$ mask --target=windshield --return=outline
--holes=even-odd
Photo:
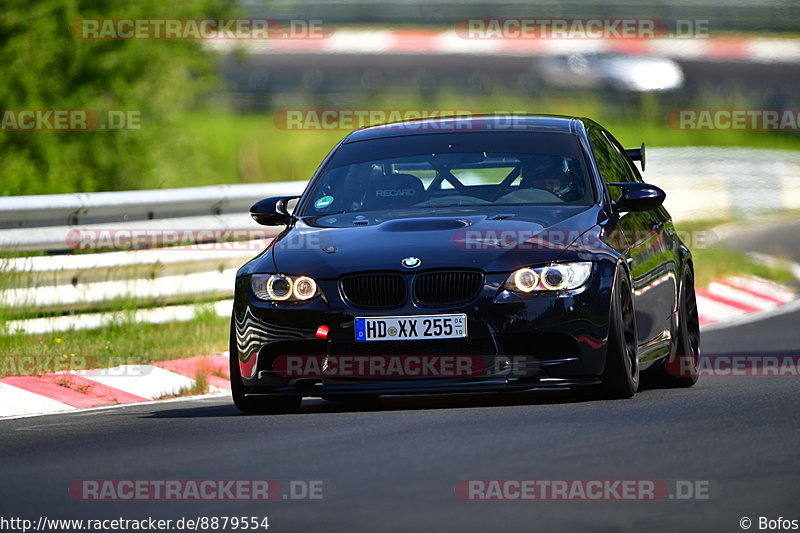
[[[314,183],[310,196],[304,205],[301,216],[316,216],[373,211],[401,211],[411,209],[480,206],[592,205],[593,192],[577,137],[562,133],[502,132],[481,132],[479,133],[433,134],[366,140],[342,145],[329,161],[323,172]]]

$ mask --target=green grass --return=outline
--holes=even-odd
[[[777,266],[769,266],[756,262],[745,254],[722,246],[713,246],[708,248],[693,250],[693,255],[696,274],[696,286],[705,286],[713,280],[728,276],[755,276],[783,283],[792,283],[795,279],[789,269]]]
[[[221,107],[208,106],[175,115],[170,122],[172,144],[152,146],[145,152],[153,161],[147,172],[127,169],[139,177],[108,181],[107,173],[89,169],[82,180],[48,180],[34,173],[24,184],[6,183],[8,194],[32,193],[81,192],[135,188],[169,188],[231,183],[268,182],[309,179],[323,158],[350,129],[322,130],[286,130],[276,124],[275,116],[288,109],[461,110],[488,113],[532,113],[559,114],[591,117],[610,129],[624,145],[637,146],[644,141],[649,147],[696,146],[745,147],[793,150],[800,150],[800,133],[772,131],[698,131],[674,129],[667,124],[666,115],[672,109],[762,108],[753,95],[702,93],[690,99],[678,94],[604,94],[597,91],[565,90],[525,96],[505,88],[494,87],[479,95],[458,94],[451,88],[442,88],[434,96],[425,96],[403,90],[396,94],[387,91],[362,98],[332,95],[327,102],[324,97],[305,94],[275,96],[274,110],[255,113],[237,113]]]
[[[102,311],[119,315],[114,323],[97,329],[73,330],[47,334],[28,334],[21,331],[13,331],[13,321],[60,315],[57,309],[44,313],[36,312],[36,301],[17,308],[7,308],[0,305],[0,375],[30,374],[27,369],[34,367],[44,372],[58,370],[111,367],[123,364],[138,364],[220,352],[227,349],[229,320],[216,315],[208,302],[190,299],[180,303],[195,305],[195,315],[191,321],[162,324],[144,324],[133,321],[136,310],[163,303],[158,301],[144,301],[134,296],[127,296],[105,302],[86,311]],[[4,291],[17,287],[30,287],[40,284],[47,285],[51,280],[27,277],[24,272],[16,272],[9,269],[8,258],[0,258],[0,303]],[[114,280],[113,273],[107,279]]]
[[[173,393],[169,393],[161,396],[157,399],[166,399],[187,396],[192,396],[206,394],[210,391],[208,380],[208,376],[207,372],[201,370],[197,372],[194,378],[194,384],[190,386],[184,387]]]
[[[685,242],[687,233],[706,232],[705,240],[709,242],[709,246],[690,245],[694,262],[695,272],[695,284],[699,287],[706,285],[715,279],[731,276],[755,276],[781,283],[791,284],[796,281],[791,271],[783,266],[770,266],[757,262],[744,253],[714,243],[714,227],[737,221],[733,219],[713,219],[683,222],[675,225]]]
[[[247,183],[271,181],[308,180],[319,163],[330,150],[347,132],[343,131],[301,131],[281,130],[275,125],[272,114],[242,115],[218,111],[189,113],[181,118],[181,128],[206,162],[204,175],[187,177],[187,181],[173,184],[169,186],[190,186],[223,183]]]
[[[624,145],[637,146],[643,141],[650,147],[707,146],[800,150],[800,134],[795,132],[743,131],[700,131],[672,129],[665,120],[667,110],[675,108],[744,108],[756,106],[743,97],[734,97],[721,103],[718,95],[709,95],[698,102],[666,103],[665,97],[653,94],[629,95],[622,101],[611,104],[589,93],[574,93],[536,97],[510,96],[502,92],[477,97],[459,97],[444,92],[434,99],[407,96],[377,97],[372,101],[351,105],[322,105],[300,99],[282,106],[289,109],[353,108],[358,109],[377,109],[470,110],[488,113],[503,112],[519,112],[576,115],[593,118],[608,128]],[[174,179],[164,187],[191,186],[224,183],[241,183],[309,179],[321,161],[334,145],[347,134],[349,130],[285,130],[276,125],[274,113],[239,114],[222,110],[193,111],[178,118],[178,127],[201,161],[202,171]]]
[[[72,365],[68,368],[102,368],[124,364],[142,364],[171,359],[223,352],[228,346],[229,319],[217,316],[206,308],[200,308],[192,321],[161,324],[141,324],[125,322],[92,330],[77,330],[33,335],[18,333],[0,335],[0,376],[17,374],[17,365],[20,357],[42,357],[41,365],[48,372],[52,364]],[[54,363],[47,357],[54,357],[62,361]]]

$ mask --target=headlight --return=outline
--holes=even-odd
[[[528,293],[534,291],[547,291],[574,290],[585,284],[589,277],[592,266],[592,262],[575,262],[573,263],[557,263],[542,267],[528,267],[519,269],[511,274],[504,285],[505,289],[516,292]]]
[[[255,296],[261,300],[270,301],[304,301],[313,298],[319,294],[318,288],[316,283],[312,278],[305,276],[294,277],[281,274],[264,275],[260,274],[251,275],[251,288]]]
[[[311,298],[316,294],[317,288],[316,282],[309,277],[303,276],[295,279],[293,293],[296,298],[300,300],[306,300]]]
[[[513,275],[513,284],[516,289],[523,292],[530,292],[537,288],[539,280],[539,276],[536,271],[530,268],[524,268],[516,271]]]

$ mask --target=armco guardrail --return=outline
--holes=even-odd
[[[11,313],[19,313],[32,308],[42,312],[85,311],[104,308],[133,297],[138,305],[180,303],[192,300],[208,301],[230,296],[236,270],[271,241],[270,237],[241,244],[241,249],[194,249],[190,246],[119,252],[8,258],[3,263],[3,269],[8,275],[2,295],[3,306]]]
[[[0,251],[70,251],[69,234],[77,230],[167,230],[240,229],[265,230],[261,238],[239,247],[178,247],[82,254],[66,254],[8,258],[3,261],[4,289],[0,294],[0,306],[19,317],[6,325],[10,328],[39,333],[75,328],[95,328],[123,317],[148,323],[191,319],[195,301],[211,302],[216,313],[229,315],[235,270],[265,247],[278,230],[256,226],[247,213],[249,206],[260,198],[301,193],[305,181],[142,191],[55,195],[0,198]],[[689,219],[706,219],[800,208],[800,153],[787,151],[695,147],[648,149],[645,180],[663,187],[668,192],[666,206],[678,222]],[[143,307],[131,315],[112,311],[119,301],[134,301]]]
[[[248,208],[256,201],[265,197],[301,193],[306,181],[273,183],[226,185],[186,188],[136,191],[85,193],[7,197],[0,198],[0,250],[11,251],[61,250],[69,248],[67,237],[72,230],[99,228],[108,228],[110,224],[119,229],[173,229],[220,230],[252,227],[253,223],[247,215]]]
[[[0,227],[34,227],[54,225],[74,225],[108,221],[165,219],[184,216],[215,215],[246,212],[253,202],[268,196],[301,192],[306,181],[226,185],[183,188],[114,192],[82,193],[8,197],[0,198]]]

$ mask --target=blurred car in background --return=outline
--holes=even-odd
[[[638,92],[675,90],[682,88],[684,81],[683,73],[678,63],[669,58],[625,55],[619,54],[573,54],[568,56],[542,57],[536,61],[544,83],[556,87],[595,88],[609,87],[618,90]]]

